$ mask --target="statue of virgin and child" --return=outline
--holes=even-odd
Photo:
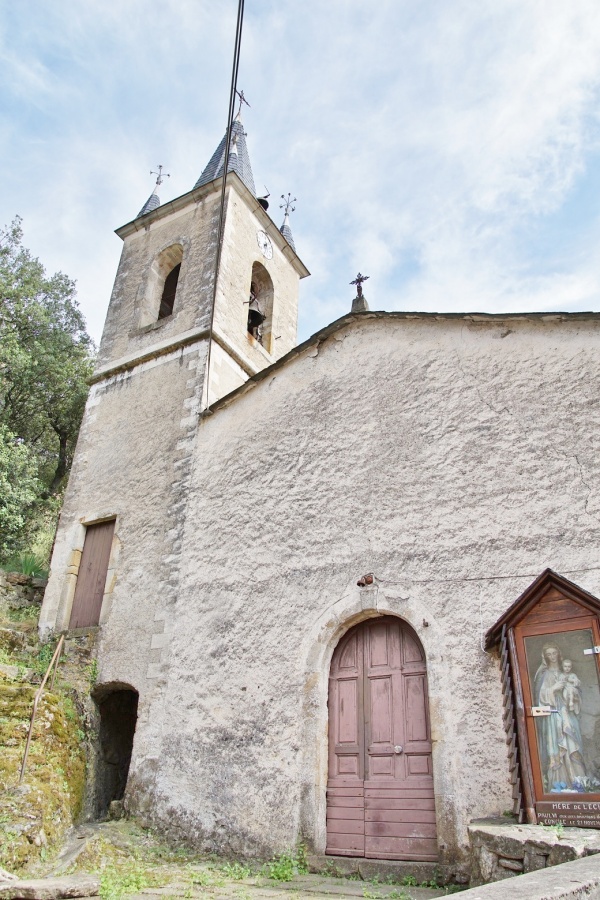
[[[542,663],[535,674],[534,685],[535,703],[541,707],[550,707],[553,712],[536,720],[541,767],[547,792],[578,790],[578,786],[587,775],[579,717],[581,712],[582,694],[581,681],[573,670],[572,660],[563,658],[560,648],[554,643],[546,643],[542,650]]]

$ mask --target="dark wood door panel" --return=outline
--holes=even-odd
[[[106,581],[114,531],[115,520],[103,522],[87,526],[84,544],[75,591],[69,629],[98,625]]]
[[[436,839],[414,838],[365,837],[365,857],[370,858],[407,860],[414,861],[436,861],[438,857]]]
[[[435,809],[424,810],[416,808],[408,809],[391,809],[381,808],[379,809],[365,809],[365,828],[368,834],[368,823],[371,822],[398,822],[402,823],[415,822],[431,823],[435,825]]]
[[[437,850],[425,657],[417,637],[405,623],[393,617],[384,617],[358,625],[342,639],[332,659],[329,694],[330,736],[327,824],[327,852],[336,855],[364,855],[372,858],[437,859]],[[339,794],[344,789],[352,794]]]
[[[334,833],[328,831],[326,853],[331,855],[352,856],[365,856],[365,840],[364,835],[350,835]]]
[[[385,796],[381,797],[373,798],[369,796],[364,800],[365,815],[371,810],[385,809],[392,810],[435,810],[435,802],[433,797],[396,799]]]
[[[426,838],[434,839],[436,836],[436,828],[435,823],[430,823],[419,821],[400,822],[396,821],[391,822],[383,821],[368,821],[365,825],[365,836],[372,837],[409,838],[413,838],[417,839]]]

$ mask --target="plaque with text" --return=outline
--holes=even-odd
[[[562,824],[566,826],[585,827],[596,828],[600,827],[600,801],[565,801],[541,801],[536,803],[537,820],[540,824],[549,825]]]

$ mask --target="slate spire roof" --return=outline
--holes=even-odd
[[[254,196],[256,192],[246,141],[246,136],[239,112],[232,125],[232,140],[229,154],[228,171],[235,171]],[[196,188],[206,184],[222,175],[227,134],[226,132],[219,145],[194,186]]]
[[[281,233],[287,241],[294,251],[296,251],[295,245],[291,230],[289,223],[289,211],[286,210],[283,223],[280,228]]]
[[[155,209],[160,205],[160,199],[158,193],[158,186],[155,186],[152,193],[138,214],[138,217],[145,215],[149,213]]]
[[[163,166],[158,164],[158,172],[152,172],[149,174],[157,174],[156,182],[152,193],[138,214],[138,217],[148,214],[160,205],[159,188],[165,177],[170,177],[168,173],[163,173]]]
[[[296,252],[295,244],[293,238],[289,222],[289,213],[295,211],[295,206],[292,205],[298,201],[295,196],[292,200],[290,192],[288,192],[287,199],[282,193],[281,198],[284,202],[280,204],[280,208],[284,209],[284,220],[279,230],[293,250]]]

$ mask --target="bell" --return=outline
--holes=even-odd
[[[374,578],[373,573],[370,573],[363,576],[357,581],[357,586],[362,587],[373,584]]]
[[[254,308],[250,308],[248,315],[248,325],[249,329],[253,329],[257,328],[264,322],[266,317],[259,310]]]

